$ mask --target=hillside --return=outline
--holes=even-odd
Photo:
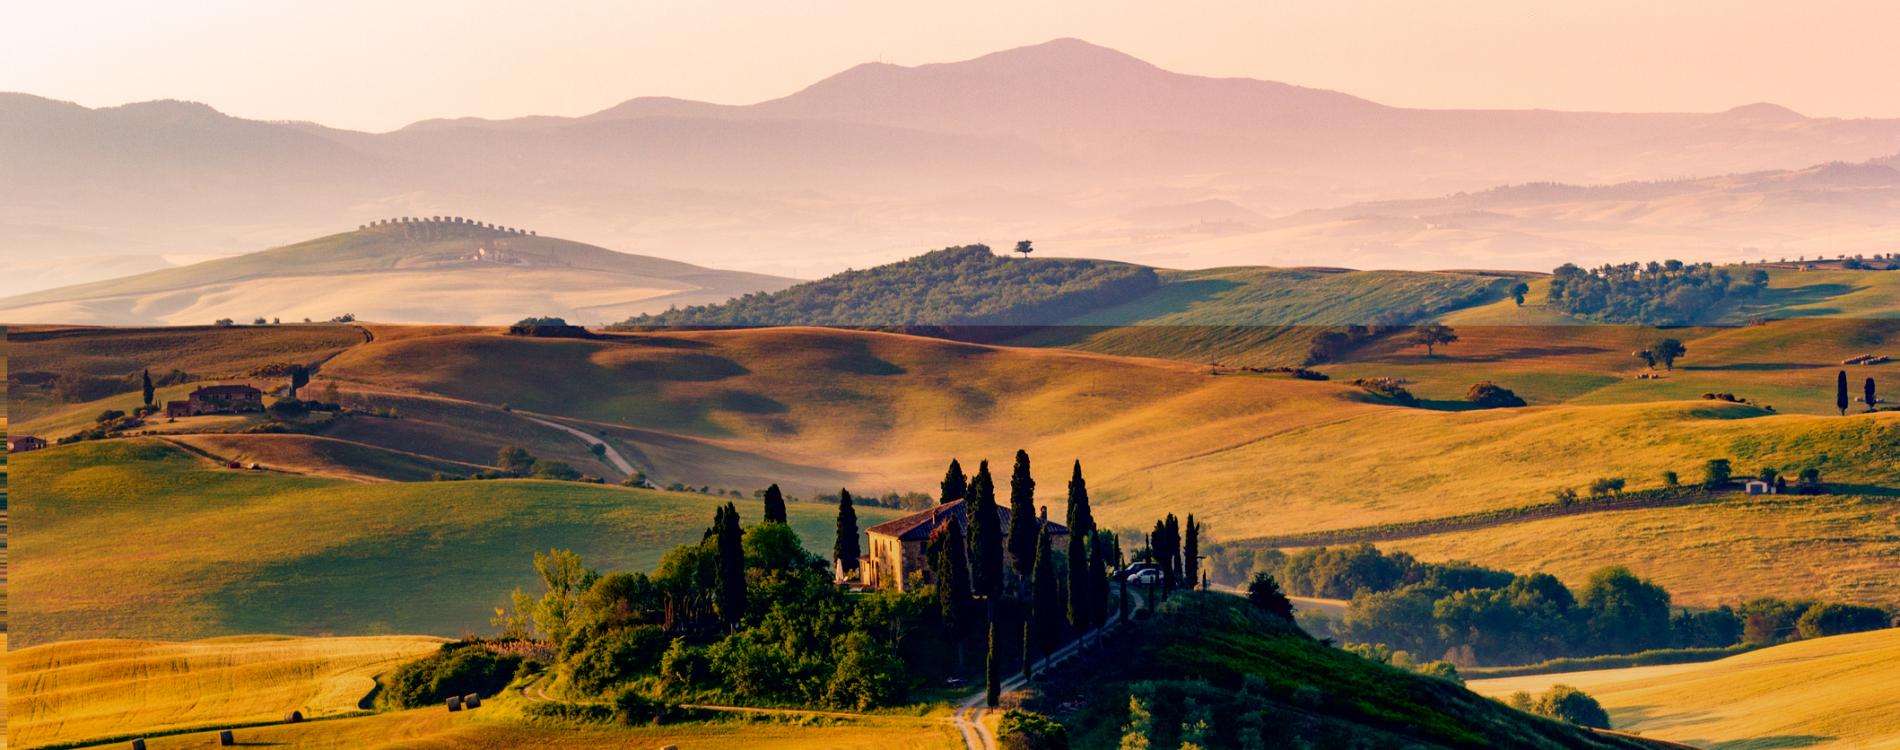
[[[376,678],[404,662],[437,650],[441,640],[408,636],[311,639],[255,636],[179,643],[140,641],[76,641],[14,650],[5,657],[8,686],[15,697],[7,744],[19,748],[179,731],[183,729],[278,721],[293,710],[313,719],[359,712],[359,702],[374,691]]]
[[[110,280],[0,299],[0,316],[15,322],[123,325],[203,325],[224,317],[245,323],[255,318],[322,321],[349,312],[366,321],[507,324],[530,315],[565,316],[579,323],[599,323],[674,306],[718,301],[753,292],[778,290],[792,280],[709,269],[664,259],[623,254],[586,244],[437,218],[416,223],[370,226],[274,249]]]
[[[1250,730],[1269,747],[1292,747],[1304,742],[1323,747],[1408,748],[1510,747],[1517,748],[1647,748],[1657,746],[1636,738],[1609,735],[1522,713],[1448,682],[1375,663],[1317,641],[1290,624],[1255,609],[1243,599],[1228,594],[1183,592],[1167,603],[1154,621],[1138,627],[1113,658],[1083,664],[1039,685],[1034,708],[1050,712],[1070,728],[1076,748],[1113,748],[1121,746],[1133,696],[1152,717],[1147,737],[1156,747],[1171,747],[1183,734],[1190,703],[1202,708],[1210,725],[1204,746],[1239,747],[1242,734]]]
[[[1469,686],[1482,695],[1503,696],[1519,690],[1537,692],[1556,682],[1580,688],[1603,703],[1617,728],[1703,747],[1742,748],[1855,748],[1888,747],[1900,742],[1900,724],[1889,709],[1892,695],[1900,690],[1900,630],[1891,629],[1794,642],[1706,663],[1608,670],[1472,681]]]
[[[1584,264],[1675,252],[1730,258],[1749,246],[1813,252],[1872,252],[1892,248],[1891,214],[1876,191],[1790,189],[1645,202],[1625,221],[1618,201],[1590,201],[1572,216],[1557,208],[1493,222],[1485,213],[1358,209],[1336,217],[1252,219],[1535,182],[1594,185],[1810,168],[1836,161],[1857,162],[1900,152],[1900,121],[1809,117],[1771,106],[1699,114],[1410,109],[1284,82],[1203,76],[1169,70],[1081,40],[1060,39],[960,61],[911,66],[869,63],[848,68],[782,98],[737,106],[641,96],[589,116],[437,120],[382,134],[237,118],[204,103],[161,101],[92,108],[27,94],[0,95],[0,160],[13,168],[0,188],[0,243],[7,263],[32,260],[33,273],[0,280],[0,295],[34,291],[26,284],[76,283],[153,266],[167,255],[225,255],[294,242],[333,229],[337,216],[417,214],[457,206],[639,252],[691,252],[697,262],[786,276],[816,276],[836,268],[872,266],[950,237],[1004,243],[1029,236],[1067,253],[1173,266],[1297,265],[1321,256],[1340,266],[1420,268],[1478,265],[1543,270],[1569,259]],[[1170,206],[1239,207],[1181,214]]]
[[[670,546],[699,538],[721,498],[563,482],[516,480],[366,484],[322,477],[231,470],[158,439],[133,439],[58,447],[13,457],[14,470],[30,491],[15,497],[14,509],[36,532],[14,540],[15,554],[36,561],[12,577],[14,647],[74,639],[159,636],[180,639],[255,633],[322,634],[416,633],[449,636],[486,629],[491,610],[514,588],[537,585],[530,555],[556,546],[577,550],[589,564],[608,569],[649,569]],[[790,518],[803,537],[829,550],[836,509],[817,503],[793,503]],[[891,512],[865,506],[858,511],[864,526],[891,517]],[[757,500],[734,501],[756,519]]]

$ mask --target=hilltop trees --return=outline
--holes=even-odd
[[[1430,324],[1416,327],[1410,333],[1407,340],[1414,345],[1424,346],[1427,350],[1427,357],[1435,356],[1435,347],[1441,345],[1448,345],[1459,340],[1458,336],[1450,327],[1440,324]]]
[[[953,458],[947,468],[945,477],[940,484],[939,504],[945,504],[965,498],[968,482],[958,461]]]
[[[1706,263],[1689,265],[1671,259],[1663,263],[1606,265],[1587,271],[1573,264],[1566,264],[1554,270],[1550,283],[1548,305],[1569,314],[1611,322],[1679,325],[1693,322],[1731,296],[1757,294],[1762,287],[1754,285],[1732,288],[1729,271]],[[1760,283],[1767,283],[1764,273]]]
[[[787,509],[780,486],[773,482],[763,493],[763,521],[767,522],[788,523]]]
[[[1011,567],[1018,577],[1027,581],[1036,563],[1038,527],[1034,502],[1035,483],[1031,474],[1030,461],[1026,451],[1019,449],[1016,454],[1010,482],[1010,523],[1006,544]]]
[[[1669,370],[1673,370],[1673,365],[1676,360],[1686,353],[1686,348],[1681,341],[1673,338],[1664,338],[1639,351],[1632,354],[1644,360],[1651,369],[1660,364]]]
[[[1846,372],[1843,370],[1837,374],[1837,385],[1836,406],[1843,417],[1850,403],[1849,394],[1848,378]]]
[[[836,540],[834,546],[834,558],[846,572],[858,570],[861,554],[858,526],[852,497],[848,491],[841,488],[836,523]]]

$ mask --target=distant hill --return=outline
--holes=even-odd
[[[529,315],[561,316],[578,323],[605,323],[634,313],[724,299],[752,292],[778,290],[794,282],[790,279],[711,269],[653,257],[630,255],[567,240],[443,219],[371,226],[274,249],[115,279],[0,299],[0,317],[13,322],[128,325],[207,324],[225,317],[246,324],[256,317],[293,322],[307,318],[322,321],[347,312],[367,321],[507,324]]]
[[[1371,201],[1407,200],[1530,182],[1606,184],[1779,170],[1900,153],[1900,120],[1814,118],[1766,104],[1706,114],[1410,109],[1288,83],[1182,74],[1076,39],[1060,39],[961,61],[911,66],[874,63],[852,67],[781,98],[740,106],[644,97],[586,116],[432,120],[384,134],[230,117],[205,104],[164,100],[95,109],[27,94],[0,94],[0,260],[43,259],[31,278],[0,278],[0,295],[101,278],[90,259],[116,257],[119,269],[183,254],[228,254],[294,242],[325,230],[339,215],[417,213],[448,204],[564,231],[635,252],[691,252],[697,262],[798,276],[883,262],[951,236],[1000,243],[1027,236],[1063,246],[1065,253],[1180,267],[1328,264],[1413,269],[1452,267],[1550,268],[1551,253],[1585,264],[1691,246],[1704,254],[1809,242],[1849,253],[1891,245],[1892,236],[1837,229],[1826,242],[1804,234],[1833,215],[1872,216],[1850,192],[1787,196],[1814,209],[1806,218],[1773,202],[1710,204],[1735,217],[1706,225],[1692,212],[1654,211],[1639,243],[1589,235],[1586,216],[1562,217],[1576,229],[1555,237],[1534,224],[1499,231],[1472,219],[1461,232],[1409,214],[1379,214],[1418,236],[1371,233],[1352,221],[1288,232],[1252,219]]]
[[[1161,283],[1154,269],[1120,263],[1080,259],[1011,259],[999,257],[984,245],[946,248],[900,262],[860,271],[849,271],[768,294],[751,294],[719,304],[693,307],[634,317],[626,322],[633,326],[763,326],[767,325],[916,326],[1033,325],[1062,319],[1149,293]]]

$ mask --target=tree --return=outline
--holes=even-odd
[[[1873,377],[1869,377],[1864,380],[1862,402],[1866,405],[1868,412],[1874,412],[1879,401],[1876,392],[1876,383]],[[148,395],[147,405],[150,406],[150,400]]]
[[[1435,347],[1439,345],[1448,345],[1459,340],[1452,328],[1441,324],[1430,324],[1414,328],[1408,339],[1412,344],[1424,346],[1427,350],[1428,356],[1434,356]]]
[[[834,559],[839,562],[845,571],[857,571],[861,554],[858,525],[852,498],[848,491],[841,488],[836,524],[837,537],[834,546]]]
[[[988,617],[988,651],[986,663],[986,705],[993,709],[999,704],[1001,693],[1001,681],[998,624],[994,615],[993,600]]]
[[[1045,525],[1038,537],[1037,552],[1033,570],[1031,618],[1037,648],[1045,655],[1052,653],[1060,638],[1064,615],[1053,549]],[[1079,565],[1080,560],[1071,560],[1070,566]]]
[[[155,388],[148,370],[144,370],[141,375],[142,381],[142,393],[144,406],[148,407],[153,407],[155,403]],[[1871,395],[1872,382],[1870,378],[1869,383],[1869,392]]]
[[[715,516],[717,566],[716,571],[718,591],[715,601],[715,612],[730,627],[736,627],[743,616],[746,604],[745,555],[738,513],[733,503],[727,503]]]
[[[976,596],[988,598],[1000,595],[1003,577],[1004,539],[996,504],[994,488],[987,462],[983,460],[966,496],[966,521],[968,525],[972,575],[972,590]]]
[[[1067,524],[1069,528],[1067,547],[1069,577],[1067,609],[1069,621],[1079,633],[1098,623],[1096,614],[1103,608],[1093,600],[1102,590],[1095,582],[1090,580],[1091,566],[1087,563],[1095,528],[1086,483],[1078,460],[1073,463],[1072,476],[1068,485]]]
[[[1026,259],[1034,250],[1031,240],[1021,240],[1016,243],[1013,252],[1020,254]]]
[[[539,601],[533,604],[532,619],[543,635],[556,644],[563,642],[576,622],[575,614],[581,610],[581,600],[598,578],[598,574],[585,568],[579,555],[569,550],[553,549],[546,553],[534,553],[533,564],[547,590]],[[516,597],[518,606],[527,597]]]
[[[1846,372],[1843,370],[1838,372],[1837,381],[1837,390],[1836,405],[1843,417],[1850,403],[1849,399],[1848,380]]]
[[[1704,465],[1703,488],[1712,490],[1719,489],[1727,485],[1732,477],[1732,465],[1729,459],[1711,459]]]
[[[1113,537],[1107,532],[1097,531],[1088,545],[1089,559],[1086,590],[1088,595],[1086,616],[1090,626],[1098,627],[1107,623],[1108,589],[1108,541]]]
[[[1816,605],[1808,609],[1796,620],[1796,629],[1802,638],[1814,638],[1888,628],[1891,621],[1886,611],[1878,608],[1849,604],[1829,602]]]
[[[1520,307],[1524,305],[1526,296],[1529,291],[1529,287],[1527,283],[1519,281],[1510,288],[1510,293],[1516,305]]]
[[[1659,364],[1663,365],[1666,369],[1673,370],[1673,364],[1678,358],[1686,353],[1686,347],[1679,340],[1672,338],[1664,338],[1635,353],[1634,355],[1643,359],[1651,369]]]
[[[1535,713],[1581,726],[1602,729],[1610,729],[1610,722],[1607,713],[1597,701],[1578,689],[1565,685],[1556,685],[1535,700],[1531,705],[1531,710]]]
[[[1019,449],[1016,454],[1010,482],[1010,522],[1006,544],[1010,564],[1016,575],[1026,581],[1031,574],[1036,563],[1038,530],[1034,500],[1035,482],[1031,474],[1030,460],[1026,452]]]
[[[968,480],[962,470],[958,461],[953,458],[948,467],[945,477],[940,484],[940,491],[939,504],[946,504],[964,498],[967,490]]]
[[[1167,572],[1165,579],[1164,591],[1170,593],[1178,586],[1183,575],[1182,552],[1182,535],[1179,521],[1175,515],[1171,513],[1164,516],[1163,527],[1166,544],[1163,565]]]
[[[1198,541],[1199,528],[1193,515],[1189,514],[1186,518],[1185,525],[1182,558],[1184,578],[1188,587],[1192,590],[1200,581],[1199,568]]]
[[[290,366],[289,373],[290,378],[289,389],[289,396],[292,400],[297,398],[298,391],[310,382],[310,371],[306,366],[298,364]]]
[[[972,618],[971,606],[972,602],[967,550],[961,524],[947,523],[938,527],[932,534],[928,543],[936,585],[935,591],[940,619],[945,639],[957,644],[959,667],[961,671],[964,641]]]
[[[1247,599],[1253,606],[1292,622],[1294,615],[1293,605],[1272,575],[1263,571],[1255,573],[1247,588]]]
[[[1612,566],[1597,571],[1591,575],[1583,589],[1578,604],[1585,616],[1585,627],[1592,642],[1604,654],[1628,654],[1669,645],[1672,633],[1671,628],[1670,597],[1667,591],[1649,581],[1640,579],[1623,566]]]
[[[764,491],[763,500],[763,521],[769,523],[788,523],[787,510],[781,488],[774,482]]]
[[[1511,390],[1501,387],[1490,381],[1484,381],[1472,385],[1468,390],[1466,397],[1468,401],[1481,408],[1512,408],[1525,406],[1526,402]]]
[[[508,446],[498,450],[497,467],[507,474],[518,476],[524,476],[532,472],[537,461],[529,452],[519,446]]]

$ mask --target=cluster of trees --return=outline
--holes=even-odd
[[[1569,314],[1612,322],[1676,325],[1692,323],[1731,296],[1753,296],[1768,285],[1769,275],[1762,269],[1750,271],[1744,284],[1736,285],[1729,271],[1709,263],[1689,264],[1672,259],[1664,262],[1609,264],[1587,270],[1570,263],[1553,270],[1547,304]]]
[[[1158,286],[1159,278],[1151,268],[1111,262],[1079,259],[1007,260],[982,244],[942,249],[890,265],[842,273],[772,293],[752,293],[720,304],[696,306],[637,316],[622,323],[627,326],[701,325],[727,326],[745,325],[930,326],[1048,324],[1148,292]]]
[[[1845,416],[1852,402],[1849,393],[1849,381],[1846,370],[1838,371],[1836,382],[1836,395],[1835,404],[1841,415]],[[1875,379],[1871,377],[1867,377],[1862,384],[1860,401],[1870,413],[1876,411],[1881,402],[1877,392],[1877,385]]]
[[[571,325],[562,317],[529,317],[516,322],[509,327],[507,334],[517,336],[556,338],[587,338],[591,336],[584,327]]]
[[[1428,314],[1424,311],[1410,311],[1402,313],[1384,312],[1372,325],[1351,324],[1337,329],[1323,330],[1314,334],[1304,364],[1311,365],[1337,361],[1355,349],[1375,339],[1392,334],[1402,334],[1406,344],[1426,347],[1428,356],[1434,356],[1436,347],[1453,343],[1460,339],[1451,327],[1440,324],[1411,326],[1406,323]]]
[[[1763,598],[1742,606],[1700,611],[1673,608],[1668,591],[1618,565],[1594,572],[1576,592],[1546,573],[1520,575],[1461,562],[1423,563],[1402,552],[1386,555],[1367,543],[1352,547],[1307,549],[1291,556],[1269,549],[1242,556],[1223,549],[1211,558],[1216,579],[1239,580],[1268,575],[1284,582],[1293,594],[1352,600],[1336,632],[1345,641],[1378,644],[1424,659],[1441,657],[1462,666],[1525,664],[1556,658],[1634,653],[1665,648],[1714,648],[1885,627],[1890,615],[1883,610],[1844,604],[1788,603]],[[1805,631],[1798,621],[1813,612]]]

